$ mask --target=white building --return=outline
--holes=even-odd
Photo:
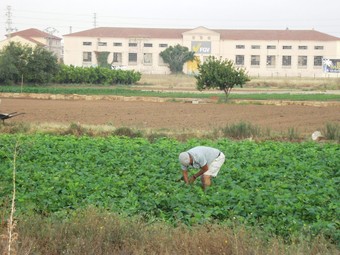
[[[307,77],[338,76],[340,71],[340,38],[313,30],[245,30],[209,29],[202,27],[191,29],[135,28],[102,27],[64,35],[64,61],[65,65],[84,66],[93,66],[97,65],[96,55],[101,52],[108,54],[108,63],[118,67],[122,66],[127,69],[133,69],[143,73],[166,74],[170,72],[167,66],[158,54],[169,46],[174,46],[178,44],[188,47],[190,51],[195,51],[196,55],[201,62],[211,55],[219,58],[233,60],[236,66],[245,67],[250,76],[292,76]],[[186,63],[183,71],[188,74],[197,71],[197,63]],[[332,67],[326,70],[322,63],[332,63]]]
[[[22,44],[23,45],[28,45],[28,46],[33,48],[37,46],[40,46],[54,53],[57,58],[60,59],[62,58],[62,47],[61,43],[62,39],[58,37],[34,28],[24,30],[20,31],[6,35],[7,39],[0,41],[0,49],[7,45],[11,42],[17,42]]]

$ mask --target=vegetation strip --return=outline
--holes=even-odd
[[[190,98],[205,99],[216,98],[222,101],[226,98],[224,95],[220,93],[212,94],[214,93],[200,93],[178,92],[143,91],[122,86],[109,88],[107,87],[86,87],[77,85],[79,86],[56,87],[46,86],[47,87],[37,86],[25,86],[22,88],[19,86],[0,86],[0,93],[23,93],[21,94],[30,93],[72,95],[72,94],[83,95],[105,95],[132,96],[155,97],[168,98],[172,99],[179,98]],[[340,101],[340,95],[332,94],[291,94],[287,93],[283,94],[271,93],[259,93],[253,94],[231,94],[228,99],[261,100],[280,100],[303,101]]]

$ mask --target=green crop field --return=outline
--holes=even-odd
[[[16,213],[20,215],[38,214],[65,217],[73,210],[93,206],[126,215],[142,215],[146,221],[161,220],[175,225],[181,223],[191,226],[211,222],[225,225],[242,224],[249,226],[258,226],[266,232],[287,238],[300,233],[316,235],[321,233],[338,243],[340,242],[339,220],[340,216],[340,145],[335,143],[315,143],[311,142],[295,143],[267,141],[263,142],[219,140],[190,140],[184,143],[168,138],[159,139],[153,142],[143,138],[76,136],[0,134],[0,207],[5,208],[12,199],[13,155],[17,152],[15,163],[16,175]],[[210,188],[204,194],[198,181],[191,187],[177,181],[181,176],[178,160],[178,153],[196,145],[207,145],[217,147],[226,154],[226,162]]]

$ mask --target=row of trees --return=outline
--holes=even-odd
[[[59,69],[57,58],[50,52],[41,47],[37,47],[33,48],[28,46],[23,46],[18,43],[10,42],[0,53],[0,83],[5,84],[14,84],[22,82],[25,78],[25,82],[32,83],[46,83],[50,82],[57,73]]]
[[[140,80],[141,76],[140,72],[131,71],[111,70],[109,64],[105,65],[104,66],[103,55],[97,54],[98,61],[100,65],[96,67],[90,67],[86,68],[80,67],[68,66],[58,63],[57,59],[53,53],[43,48],[38,46],[34,48],[26,45],[21,45],[20,43],[10,42],[0,53],[0,84],[17,84],[25,82],[25,83],[38,84],[47,84],[51,82],[67,84],[113,84],[133,84]]]
[[[50,82],[67,83],[78,83],[115,84],[119,83],[124,84],[129,84],[137,82],[141,77],[141,73],[130,71],[113,72],[116,70],[109,70],[110,66],[107,62],[108,54],[96,54],[98,59],[99,67],[90,69],[70,67],[58,64],[57,58],[49,51],[41,47],[34,47],[24,46],[18,43],[12,42],[0,52],[0,84],[16,84],[24,82],[29,83],[46,84]],[[196,76],[198,90],[213,89],[218,89],[224,91],[227,98],[233,86],[237,85],[241,86],[250,79],[244,69],[235,67],[232,61],[219,59],[211,56],[202,64],[198,62],[198,73]],[[159,54],[167,64],[172,73],[182,73],[183,67],[186,62],[195,60],[195,52],[189,51],[187,47],[178,45],[169,47]]]

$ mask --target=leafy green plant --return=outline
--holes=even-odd
[[[85,136],[59,136],[37,134],[21,136],[21,150],[16,162],[17,175],[16,212],[20,215],[35,214],[68,216],[75,210],[92,206],[128,216],[141,216],[146,220],[158,219],[175,225],[184,224],[192,226],[213,223],[231,226],[235,223],[247,226],[259,226],[268,234],[282,236],[286,241],[302,233],[308,233],[313,236],[320,234],[337,244],[340,239],[340,233],[337,227],[340,196],[338,190],[337,174],[340,163],[338,144],[308,142],[296,143],[267,141],[263,142],[244,141],[192,139],[184,143],[168,138],[156,139],[152,143],[144,138],[130,138],[126,136],[93,137]],[[208,145],[221,149],[226,155],[226,162],[206,193],[202,191],[198,183],[189,186],[177,181],[181,173],[178,162],[178,153],[196,145]],[[0,134],[0,174],[0,205],[4,203],[10,196],[12,188],[11,184],[10,158],[3,152],[5,147],[17,140],[17,135]]]

